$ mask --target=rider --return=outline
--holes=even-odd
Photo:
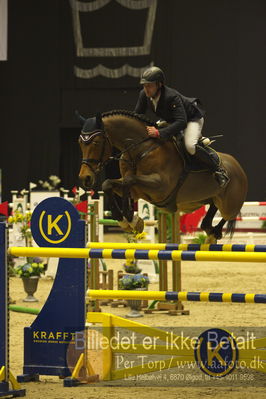
[[[197,98],[189,98],[184,96],[175,90],[164,85],[165,77],[163,71],[155,65],[145,70],[141,77],[140,84],[144,86],[141,91],[134,111],[140,114],[144,114],[155,121],[160,120],[158,126],[160,126],[160,122],[167,122],[168,126],[157,129],[155,126],[147,126],[148,135],[155,138],[169,139],[179,133],[183,132],[185,146],[189,154],[193,155],[197,159],[206,165],[213,174],[221,187],[225,187],[229,181],[227,173],[208,152],[200,145],[198,145],[198,141],[201,137],[201,131],[203,126],[205,113],[201,107],[201,101]]]

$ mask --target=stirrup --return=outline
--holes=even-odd
[[[214,174],[215,178],[218,183],[220,187],[225,188],[229,182],[230,180],[230,179],[227,174],[225,170],[221,169],[220,169],[214,172]]]

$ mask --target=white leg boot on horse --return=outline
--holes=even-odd
[[[133,232],[138,233],[138,234],[143,232],[144,228],[144,221],[138,215],[134,215],[132,220],[130,223],[124,216],[122,221],[118,221],[118,223],[122,229],[126,232],[131,233]]]
[[[138,234],[143,232],[144,228],[144,223],[143,219],[138,216],[139,215],[134,215],[132,220],[129,224],[134,232],[138,233]]]
[[[122,230],[128,233],[132,233],[132,228],[129,223],[127,219],[124,216],[122,221],[119,221],[118,219],[118,223]]]

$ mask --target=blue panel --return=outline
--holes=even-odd
[[[266,252],[266,245],[255,245],[255,247],[254,251],[257,252]]]
[[[210,293],[209,296],[209,302],[223,302],[223,293]]]
[[[245,294],[241,294],[233,293],[232,296],[232,302],[237,302],[242,303],[244,302],[245,304]]]
[[[187,295],[187,300],[190,301],[200,301],[200,292],[188,292]]]
[[[0,249],[1,247],[0,256],[0,291],[1,295],[0,318],[0,368],[6,365],[7,351],[8,350],[7,345],[7,338],[6,334],[7,324],[7,283],[7,274],[5,258],[6,240],[5,223],[0,223]]]
[[[165,298],[166,300],[170,300],[177,301],[178,299],[178,292],[172,291],[174,292],[166,292],[165,294]]]
[[[165,246],[165,250],[178,250],[179,248],[179,244],[169,243],[171,244],[166,244]]]
[[[246,247],[246,245],[240,244],[233,244],[232,247],[232,251],[237,251],[244,252]]]
[[[72,259],[60,258],[54,283],[50,294],[41,311],[31,326],[24,329],[24,374],[44,374],[66,376],[70,376],[68,352],[69,347],[73,347],[76,345],[68,345],[75,331],[84,331],[85,319],[85,295],[84,295],[86,279],[87,259]],[[67,201],[61,198],[49,198],[39,204],[33,214],[32,221],[32,227],[34,231],[34,238],[37,237],[39,243],[44,243],[46,237],[51,241],[58,241],[62,236],[64,240],[60,243],[46,242],[44,246],[79,248],[85,248],[85,222],[78,219],[76,209]],[[43,225],[44,233],[38,231],[40,217],[44,221]],[[64,216],[68,213],[71,217],[71,229],[69,229],[68,217]],[[55,220],[59,220],[58,224],[55,228]],[[45,219],[50,226],[49,229],[45,223]],[[58,219],[56,215],[61,215]]]
[[[90,249],[89,252],[89,257],[92,258],[101,258],[103,257],[102,253],[103,255],[103,249]]]
[[[136,250],[135,253],[135,258],[138,259],[149,259],[149,251],[147,250]]]
[[[196,252],[194,251],[183,251],[181,255],[181,259],[184,260],[190,261],[189,260],[195,261],[196,259]]]
[[[222,251],[223,249],[223,245],[221,244],[210,244],[209,249],[211,251]]]
[[[195,251],[200,250],[200,244],[188,244],[187,249],[189,251]]]
[[[112,252],[112,258],[117,259],[125,259],[125,251],[127,250],[121,249],[114,249]]]
[[[163,251],[159,251],[158,254],[158,259],[163,260],[172,260],[172,251],[168,251],[162,250]]]
[[[266,295],[264,294],[256,294],[254,298],[254,302],[257,303],[266,303]]]
[[[48,247],[73,247],[73,239],[76,233],[76,225],[80,217],[76,208],[68,201],[59,197],[53,197],[43,200],[34,210],[31,220],[31,229],[34,240],[39,246]]]

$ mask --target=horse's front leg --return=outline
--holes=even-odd
[[[127,232],[132,232],[132,229],[126,217],[124,217],[125,207],[123,196],[124,187],[123,186],[123,179],[106,179],[103,184],[102,187],[110,208],[113,219],[117,220],[122,229]],[[122,197],[122,210],[120,207],[116,198],[115,193]],[[131,218],[132,220],[133,214]]]
[[[122,198],[123,216],[128,222],[133,231],[139,233],[143,232],[144,228],[144,221],[138,215],[134,215],[134,207],[133,209],[134,202],[132,198],[136,199],[141,197],[140,193],[151,192],[155,191],[157,192],[161,190],[162,184],[162,180],[158,174],[152,174],[148,175],[129,175],[125,176],[122,180],[122,194],[121,192]]]
[[[122,188],[122,211],[124,218],[128,223],[132,230],[133,231],[138,233],[142,233],[144,229],[144,221],[138,215],[134,215],[134,201],[132,197],[131,198],[131,194],[130,190],[135,183],[135,176],[130,176],[123,179]]]
[[[118,179],[108,179],[103,183],[102,188],[105,194],[109,204],[113,218],[117,220],[119,224],[124,231],[129,232],[135,231],[139,233],[143,232],[144,226],[144,222],[138,215],[134,215],[134,202],[130,194],[130,189],[133,183],[131,176],[130,178]],[[122,209],[120,208],[116,198],[115,193],[119,195],[122,199]]]
[[[141,233],[144,228],[144,222],[139,216],[134,214],[132,195],[132,191],[134,188],[141,192],[150,191],[158,192],[163,187],[159,174],[154,174],[152,175],[141,175],[143,176],[129,175],[119,179],[108,179],[103,183],[102,188],[109,202],[110,208],[114,219],[118,220],[120,226],[126,231],[134,231]],[[122,199],[122,210],[119,206],[114,195],[114,193],[118,194]],[[139,196],[134,196],[135,201]]]

